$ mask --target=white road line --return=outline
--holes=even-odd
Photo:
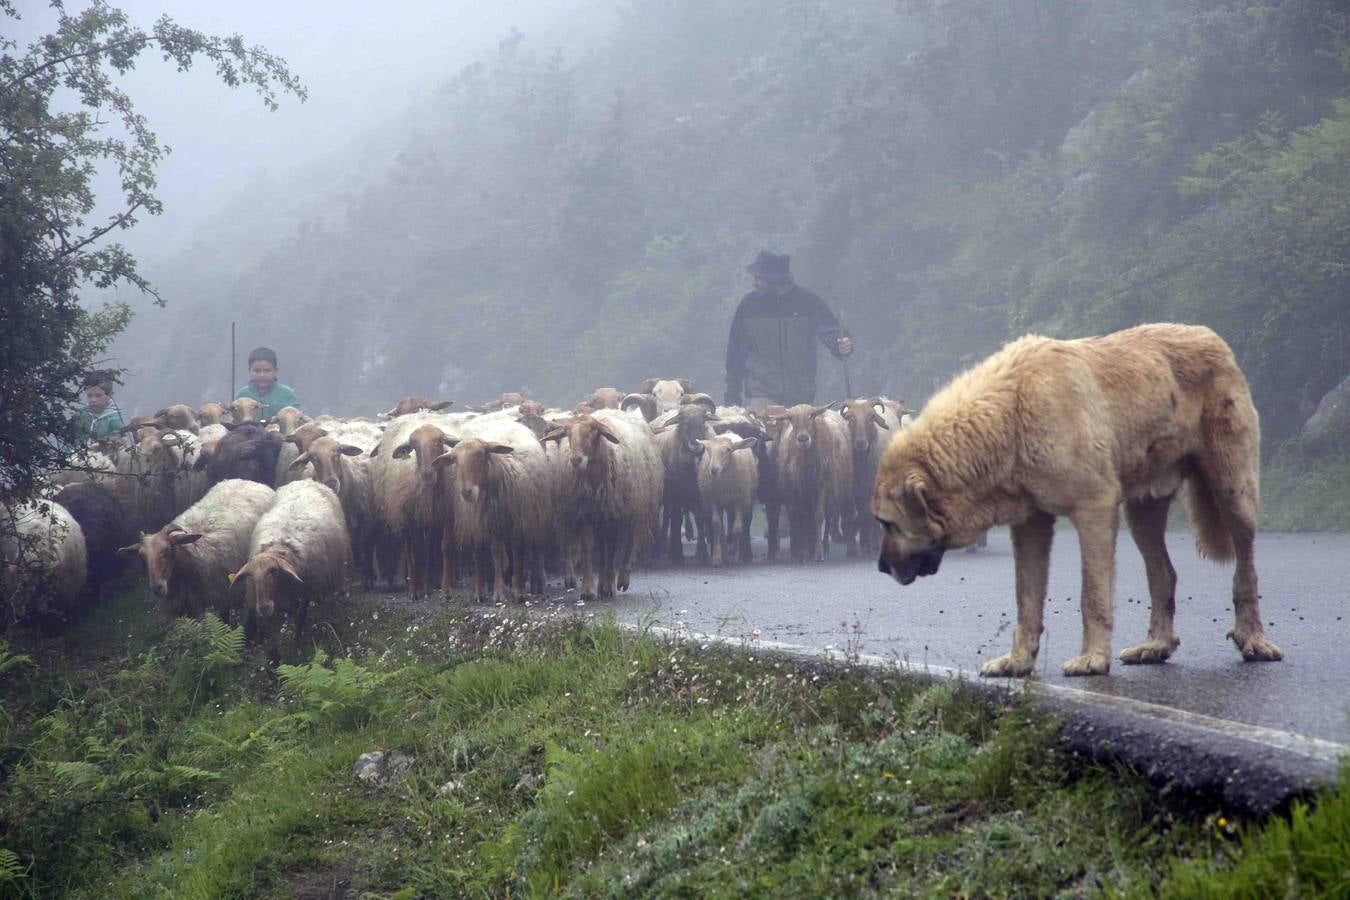
[[[1191,712],[1159,704],[1025,679],[975,680],[971,672],[938,665],[916,665],[896,659],[869,654],[857,654],[846,658],[851,664],[904,673],[927,675],[964,681],[991,688],[1006,688],[1009,692],[1028,691],[1084,706],[1102,707],[1136,714],[1209,732],[1219,736],[1239,739],[1325,762],[1337,763],[1350,752],[1350,746],[1306,735]],[[656,626],[626,625],[629,629],[697,643],[711,643],[834,662],[844,662],[847,655],[838,650],[816,648],[786,643],[698,633],[687,629]]]

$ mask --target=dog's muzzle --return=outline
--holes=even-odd
[[[884,555],[878,560],[878,569],[881,573],[890,575],[902,585],[909,585],[918,577],[935,574],[939,569],[946,547],[938,546],[908,556],[895,566],[888,562]]]

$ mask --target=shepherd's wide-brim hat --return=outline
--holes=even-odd
[[[766,249],[760,251],[754,260],[745,269],[754,277],[773,283],[783,283],[792,281],[789,265],[790,259],[789,254],[778,254]]]

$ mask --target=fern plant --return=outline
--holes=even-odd
[[[329,723],[344,728],[360,727],[373,718],[386,707],[386,701],[377,694],[389,677],[389,673],[380,673],[360,665],[350,658],[331,659],[323,650],[317,650],[311,662],[302,666],[280,665],[277,670],[283,689],[301,709],[294,714],[300,722],[310,725]]]

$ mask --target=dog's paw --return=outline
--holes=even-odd
[[[1035,658],[1011,653],[985,662],[980,669],[980,676],[985,677],[1021,677],[1030,674],[1034,669]]]
[[[1065,676],[1107,675],[1110,667],[1110,661],[1106,653],[1090,653],[1073,657],[1063,664],[1062,671]]]
[[[1167,661],[1180,642],[1176,637],[1170,641],[1154,640],[1148,640],[1134,647],[1124,649],[1118,654],[1118,658],[1127,665],[1151,664],[1159,664]]]
[[[1233,640],[1246,661],[1278,661],[1283,659],[1283,654],[1278,646],[1265,636],[1264,631],[1245,635],[1239,634],[1235,629],[1229,631],[1228,637]]]

